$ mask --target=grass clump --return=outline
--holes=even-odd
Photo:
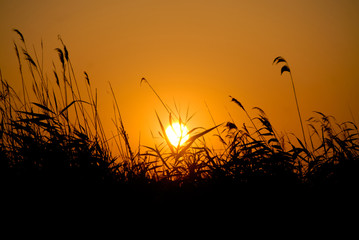
[[[255,107],[256,117],[251,117],[248,110],[234,97],[229,98],[245,112],[252,126],[237,127],[232,121],[208,129],[196,128],[189,130],[190,137],[184,145],[173,146],[170,142],[161,119],[157,115],[162,142],[153,146],[141,146],[136,150],[132,150],[112,86],[115,113],[114,120],[117,133],[113,138],[120,153],[114,157],[98,113],[97,91],[92,88],[89,76],[85,71],[84,76],[87,96],[80,90],[66,46],[60,38],[61,47],[55,49],[59,57],[60,71],[53,65],[53,74],[51,79],[44,73],[42,65],[43,59],[38,58],[35,49],[33,55],[29,52],[24,38],[20,31],[14,30],[20,39],[20,43],[14,43],[22,85],[22,92],[18,95],[0,73],[1,88],[0,97],[0,166],[1,184],[8,186],[44,186],[52,188],[59,186],[67,188],[80,187],[109,186],[119,194],[139,194],[157,200],[171,196],[178,198],[191,195],[207,194],[212,192],[243,193],[244,189],[292,189],[299,190],[326,187],[356,187],[359,181],[357,176],[359,147],[357,126],[353,122],[337,123],[333,117],[318,112],[307,121],[309,130],[307,140],[297,104],[304,139],[279,135],[262,109]],[[141,83],[146,83],[159,99],[168,112],[170,125],[174,122],[186,123],[193,117],[188,117],[184,120],[163,101],[146,79],[142,78]],[[205,137],[215,131],[224,149],[216,151],[206,144]],[[275,63],[286,62],[283,58],[276,58]],[[290,72],[289,67],[285,65],[281,72]],[[31,83],[32,93],[25,83]],[[27,65],[28,75],[23,74]]]
[[[88,95],[86,99],[82,98],[67,50],[61,39],[62,48],[57,48],[61,65],[61,70],[57,71],[54,63],[54,82],[50,82],[49,78],[44,73],[40,63],[41,59],[30,55],[23,36],[18,30],[13,30],[20,36],[21,44],[14,42],[15,49],[18,60],[23,89],[21,97],[17,94],[4,78],[0,74],[1,86],[1,103],[0,107],[1,117],[1,153],[2,177],[11,183],[18,182],[35,185],[42,184],[87,184],[107,182],[113,178],[113,169],[116,159],[111,156],[102,125],[97,113],[97,100],[94,96],[86,73]],[[30,79],[25,79],[23,65],[27,65]],[[32,92],[29,92],[25,83],[31,83]]]

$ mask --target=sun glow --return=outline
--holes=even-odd
[[[172,145],[176,147],[179,146],[183,145],[189,138],[188,132],[188,128],[184,125],[176,122],[166,128],[166,134],[168,138]]]

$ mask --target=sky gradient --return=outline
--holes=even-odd
[[[271,65],[276,56],[284,56],[291,68],[304,121],[314,115],[313,110],[335,116],[339,122],[356,120],[359,124],[359,60],[359,1],[340,0],[290,1],[275,0],[269,1],[214,0],[200,1],[196,0],[168,1],[150,0],[96,1],[17,1],[0,1],[0,67],[3,78],[20,90],[21,84],[13,42],[19,37],[11,30],[17,27],[24,35],[27,43],[40,51],[40,41],[44,42],[44,67],[51,79],[52,61],[57,61],[57,53],[53,50],[61,45],[57,38],[59,33],[66,44],[79,81],[83,78],[83,70],[88,73],[93,84],[98,89],[100,113],[109,132],[112,127],[112,97],[108,82],[113,85],[125,125],[132,141],[137,142],[141,133],[141,143],[151,141],[150,130],[156,135],[159,128],[155,111],[167,122],[168,116],[160,102],[147,85],[139,83],[142,77],[146,78],[165,102],[174,109],[176,104],[184,117],[188,107],[191,114],[196,113],[188,127],[212,127],[213,123],[207,109],[207,105],[217,124],[233,119],[238,126],[247,121],[245,114],[230,100],[229,95],[235,97],[248,109],[258,106],[264,110],[278,132],[293,132],[300,138],[301,132],[289,75],[285,73],[281,76],[279,66]],[[249,114],[256,116],[252,109]]]

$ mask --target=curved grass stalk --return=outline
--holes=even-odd
[[[275,58],[273,62],[273,64],[277,64],[281,62],[284,62],[285,64],[281,69],[281,76],[284,72],[288,72],[290,75],[293,91],[296,103],[296,104],[298,115],[300,122],[302,133],[306,148],[307,148],[307,144],[305,134],[303,125],[302,121],[301,114],[298,101],[297,96],[293,79],[291,71],[287,62],[283,57],[279,56],[280,57]]]

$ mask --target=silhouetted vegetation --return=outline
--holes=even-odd
[[[57,48],[61,69],[57,70],[55,65],[51,76],[44,73],[41,59],[36,52],[30,54],[23,36],[19,31],[15,30],[20,38],[20,43],[14,42],[23,88],[21,93],[16,93],[1,74],[0,117],[0,180],[2,185],[9,188],[20,187],[56,189],[77,189],[110,188],[114,194],[120,195],[145,197],[154,201],[164,201],[175,198],[181,200],[193,197],[208,197],[220,193],[219,197],[230,196],[249,191],[313,191],[321,189],[357,188],[359,180],[357,172],[359,147],[358,128],[353,122],[337,123],[333,117],[317,112],[307,122],[309,134],[306,140],[302,124],[303,139],[278,135],[262,108],[254,108],[258,115],[251,117],[245,107],[235,97],[229,97],[248,117],[251,126],[238,126],[230,122],[205,130],[198,128],[190,130],[191,138],[182,146],[172,146],[167,137],[161,120],[157,115],[163,143],[152,146],[141,146],[135,150],[131,148],[114,93],[114,123],[118,132],[110,140],[115,141],[120,153],[116,157],[112,153],[98,113],[97,93],[91,86],[91,79],[85,71],[84,76],[87,95],[79,89],[67,48],[60,38],[61,48]],[[207,145],[204,136],[215,132],[223,147],[223,151],[215,151]],[[175,121],[186,123],[191,118],[183,119],[166,105],[147,81],[143,79],[150,86],[169,113],[170,122]],[[275,63],[286,62],[283,58],[276,58]],[[25,81],[31,84],[32,90],[26,89]],[[286,64],[281,72],[290,71]]]

